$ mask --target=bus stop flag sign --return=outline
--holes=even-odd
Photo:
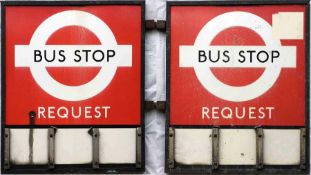
[[[5,42],[6,46],[5,66],[6,90],[5,108],[7,125],[25,125],[29,124],[28,112],[32,111],[36,112],[35,124],[43,125],[140,125],[141,105],[141,8],[137,6],[99,6],[77,7],[73,9],[70,7],[19,6],[6,8]],[[123,30],[126,25],[127,30]]]
[[[172,7],[171,20],[171,60],[170,100],[171,104],[170,115],[170,124],[175,125],[243,125],[284,126],[305,126],[305,107],[306,99],[305,86],[306,79],[305,30],[305,21],[306,15],[304,6],[271,5],[259,7],[254,6],[244,7],[237,7],[233,10],[229,7],[206,6],[190,7]],[[192,24],[180,21],[189,21],[196,16],[196,22]]]

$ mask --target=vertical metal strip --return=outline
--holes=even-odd
[[[36,113],[34,111],[30,111],[29,114],[29,122],[31,127],[29,131],[29,141],[28,139],[29,145],[29,163],[32,164],[33,164],[33,148],[34,138],[33,134],[34,136],[34,131],[33,127],[35,124],[35,119]]]
[[[257,127],[256,130],[256,168],[259,169],[263,169],[263,140],[264,136],[263,129],[261,127]]]
[[[174,153],[175,145],[175,131],[173,127],[170,127],[169,130],[169,168],[171,169],[175,167],[175,151]]]
[[[29,130],[29,140],[28,138],[29,146],[29,154],[28,159],[29,157],[29,163],[32,164],[33,164],[33,144],[34,140],[33,135],[34,130],[35,129],[31,128]]]
[[[142,166],[142,154],[141,150],[143,149],[141,149],[142,143],[142,134],[141,127],[137,127],[136,130],[136,168],[141,168]]]
[[[212,167],[213,169],[217,169],[219,165],[219,128],[216,128],[216,127],[212,129]]]
[[[55,138],[56,128],[54,127],[50,127],[48,130],[48,167],[49,169],[53,169],[55,166]]]
[[[99,129],[97,128],[93,128],[92,131],[92,150],[93,158],[92,167],[96,169],[99,168],[99,135],[100,137]]]
[[[9,128],[5,128],[5,132],[4,135],[5,133],[4,148],[4,169],[10,169],[10,130]]]
[[[306,128],[301,128],[300,131],[300,169],[306,169]]]

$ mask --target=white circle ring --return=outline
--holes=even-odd
[[[113,78],[117,68],[117,66],[113,64],[108,69],[106,64],[98,65],[102,68],[97,75],[90,81],[88,83],[77,86],[68,86],[60,83],[55,80],[50,76],[45,67],[34,64],[30,64],[30,70],[33,77],[40,87],[49,94],[59,99],[70,101],[78,101],[87,99],[93,97],[106,88]],[[97,36],[101,43],[101,44],[105,42],[110,44],[117,45],[117,43],[111,30],[102,20],[95,16],[89,13],[81,11],[73,10],[68,11],[60,12],[48,18],[43,22],[39,26],[34,33],[30,41],[30,45],[35,46],[40,46],[45,45],[48,39],[54,32],[63,27],[68,26],[81,26],[86,28],[93,32]]]
[[[281,66],[267,66],[265,70],[261,76],[257,80],[252,83],[245,86],[232,86],[225,84],[217,79],[214,75],[211,70],[205,67],[203,63],[194,67],[195,72],[197,77],[205,89],[212,93],[214,95],[222,99],[230,101],[238,102],[247,101],[258,97],[263,94],[272,87],[275,82],[278,78],[281,71]],[[259,34],[264,41],[266,45],[273,48],[280,47],[281,45],[280,41],[273,39],[271,25],[261,18],[251,13],[245,12],[231,12],[225,13],[214,18],[210,21],[202,28],[197,37],[194,45],[199,46],[210,45],[212,41],[216,36],[220,32],[230,27],[239,26],[248,28],[254,31]]]

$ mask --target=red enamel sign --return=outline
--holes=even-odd
[[[82,7],[74,6],[8,6],[5,10],[5,125],[29,125],[29,111],[36,112],[35,125],[140,125],[141,117],[141,82],[142,78],[141,61],[141,21],[141,6],[121,5],[99,5]]]
[[[171,6],[170,28],[171,32],[170,39],[170,87],[170,125],[225,125],[300,126],[305,126],[306,106],[306,54],[305,42],[306,10],[304,5],[267,5],[263,6]]]

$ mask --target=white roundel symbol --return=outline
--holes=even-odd
[[[28,62],[21,66],[22,56],[18,52],[18,46],[15,46],[15,66],[18,67],[29,66],[33,78],[42,89],[49,94],[59,99],[70,101],[78,101],[90,98],[98,94],[108,86],[114,76],[118,66],[126,66],[130,67],[132,58],[131,51],[131,45],[118,45],[112,32],[108,26],[100,19],[94,15],[86,12],[74,10],[70,10],[68,11],[60,12],[48,18],[37,28],[32,37],[28,47],[36,47],[40,48],[48,46],[46,44],[48,39],[53,33],[62,28],[68,26],[78,26],[85,27],[96,35],[100,42],[103,48],[107,43],[110,46],[118,47],[119,46],[126,47],[126,51],[130,49],[126,58],[128,64],[124,65],[119,59],[110,64],[97,63],[97,66],[101,67],[101,68],[97,75],[90,81],[85,84],[74,86],[70,86],[62,84],[55,80],[50,76],[45,67],[40,64],[30,63]],[[24,58],[29,60],[33,58]],[[76,45],[72,45],[74,49]]]
[[[259,97],[271,88],[278,78],[280,74],[282,67],[277,65],[267,65],[262,75],[255,81],[247,85],[243,86],[231,86],[222,82],[217,79],[210,69],[206,67],[206,64],[192,64],[191,66],[187,66],[187,62],[186,58],[180,58],[180,67],[193,67],[195,71],[196,76],[204,88],[211,93],[216,96],[220,98],[225,100],[237,102],[246,101]],[[251,13],[237,11],[239,12],[231,12],[225,13],[214,18],[206,24],[201,30],[198,35],[196,39],[193,47],[210,46],[211,42],[215,38],[217,34],[226,29],[231,27],[238,26],[245,27],[254,31],[265,41],[266,47],[277,48],[281,48],[281,44],[279,40],[274,39],[272,35],[272,26],[263,19]],[[180,51],[180,55],[182,53],[186,53],[186,51]]]

